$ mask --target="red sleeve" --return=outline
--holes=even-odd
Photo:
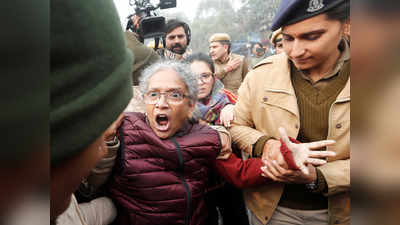
[[[231,154],[229,158],[225,160],[221,159],[216,160],[216,168],[219,174],[223,177],[229,182],[239,188],[246,188],[254,186],[265,183],[271,180],[260,175],[262,174],[261,168],[263,165],[260,158],[250,158],[247,160],[243,160],[239,158],[234,154]]]
[[[232,104],[236,104],[237,100],[237,96],[232,92],[226,89],[223,89],[224,92],[227,96],[229,100]]]

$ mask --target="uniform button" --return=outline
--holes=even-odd
[[[298,129],[299,127],[298,123],[297,125],[296,123],[295,128]]]
[[[270,218],[267,216],[266,215],[265,220],[268,220]]]
[[[264,97],[263,100],[265,102],[269,101],[268,100],[268,97]]]
[[[341,125],[340,123],[336,125],[336,128],[339,129],[343,126]]]

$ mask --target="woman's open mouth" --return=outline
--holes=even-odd
[[[170,124],[168,116],[165,114],[157,114],[155,118],[156,125],[156,129],[160,131],[167,131],[169,128]]]

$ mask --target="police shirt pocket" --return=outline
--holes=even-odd
[[[279,109],[287,111],[296,115],[298,115],[297,101],[295,96],[285,92],[279,91],[274,91],[269,90],[265,91],[263,96],[260,99],[261,105],[265,108],[279,108]]]

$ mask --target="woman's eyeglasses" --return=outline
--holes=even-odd
[[[189,97],[188,96],[182,93],[177,91],[162,92],[152,91],[148,91],[144,96],[144,102],[147,104],[154,104],[158,103],[161,98],[162,95],[164,95],[166,99],[166,101],[170,104],[177,105],[182,103],[185,97]]]
[[[206,83],[210,81],[210,77],[212,76],[212,73],[202,73],[198,75],[197,74],[197,79],[204,83]]]

